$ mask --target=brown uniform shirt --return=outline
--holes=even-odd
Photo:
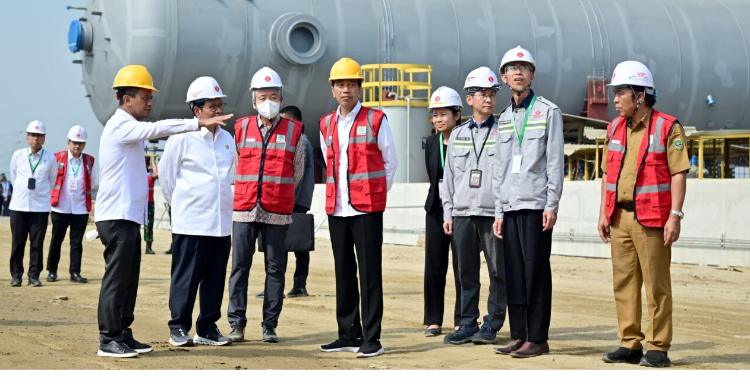
[[[639,162],[637,161],[639,150],[651,116],[652,110],[650,110],[640,121],[636,123],[634,128],[630,127],[627,128],[626,152],[622,163],[623,165],[618,182],[617,202],[633,202]],[[673,175],[690,169],[690,164],[686,148],[687,143],[682,126],[677,122],[673,127],[668,137],[667,146],[667,159],[670,172]],[[606,175],[607,163],[608,141],[605,141],[601,169]],[[675,145],[676,140],[681,140],[682,144],[678,143],[679,150]]]

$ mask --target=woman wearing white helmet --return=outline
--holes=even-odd
[[[453,89],[443,86],[434,91],[431,97],[429,107],[432,112],[432,119],[437,132],[429,137],[426,142],[425,153],[425,160],[430,186],[425,204],[426,218],[425,237],[424,310],[424,325],[428,325],[425,331],[425,337],[434,337],[441,333],[444,310],[444,300],[449,248],[453,248],[451,236],[446,235],[443,229],[442,185],[446,151],[452,130],[460,123],[462,103],[461,96]],[[456,258],[455,252],[453,258],[453,269],[456,292],[456,300],[454,308],[454,327],[458,328],[461,319],[460,312],[460,288]]]

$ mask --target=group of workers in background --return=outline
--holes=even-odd
[[[236,120],[233,138],[222,126],[234,115],[225,115],[225,94],[215,79],[201,76],[189,86],[186,100],[194,119],[147,122],[156,88],[145,66],[128,65],[116,74],[113,87],[120,106],[104,127],[99,152],[99,189],[94,217],[106,264],[99,298],[98,317],[100,336],[99,356],[134,357],[154,349],[136,340],[132,331],[141,260],[140,224],[146,226],[147,251],[151,250],[148,214],[153,221],[153,179],[159,178],[166,202],[175,212],[171,216],[173,238],[170,295],[170,345],[228,345],[245,339],[249,274],[257,241],[263,240],[265,275],[261,329],[263,342],[277,342],[287,264],[286,235],[294,213],[307,213],[312,201],[312,147],[306,137],[298,108],[281,109],[284,87],[278,72],[264,66],[251,79],[252,106],[256,113]],[[441,335],[450,249],[456,292],[452,330],[443,340],[450,344],[494,344],[508,314],[511,341],[493,351],[520,359],[548,353],[552,295],[551,246],[564,179],[562,114],[558,106],[531,90],[537,65],[530,52],[518,46],[503,55],[498,76],[488,67],[479,67],[468,74],[464,86],[471,116],[461,124],[463,102],[458,92],[447,87],[436,88],[428,103],[437,133],[426,140],[425,159],[430,185],[426,201],[424,303],[425,337]],[[679,238],[688,163],[683,130],[675,118],[654,110],[656,92],[650,70],[640,62],[626,61],[617,66],[611,80],[618,115],[608,127],[598,231],[603,241],[612,243],[614,286],[620,347],[602,360],[663,367],[671,364],[667,354],[672,336],[670,264],[670,245]],[[344,57],[333,65],[328,82],[338,108],[320,119],[320,146],[326,162],[325,203],[335,267],[337,339],[319,348],[325,352],[355,352],[357,357],[376,357],[385,351],[380,341],[383,312],[382,258],[383,214],[398,162],[389,122],[382,111],[362,106],[359,100],[364,79],[358,62]],[[45,125],[35,120],[26,128],[29,147],[15,152],[11,164],[11,181],[16,189],[10,205],[13,246],[11,257],[12,286],[21,286],[25,241],[32,238],[29,285],[41,285],[42,248],[49,213],[52,209],[53,236],[48,263],[49,281],[56,280],[61,244],[69,226],[71,230],[71,281],[86,282],[80,274],[81,241],[91,207],[91,191],[96,181],[93,157],[83,153],[87,132],[77,125],[68,132],[68,150],[51,155],[43,150]],[[309,253],[297,253],[297,270],[289,297],[305,295]],[[151,174],[145,168],[143,141],[169,137],[159,164],[151,160]],[[227,315],[232,331],[225,337],[218,329],[230,251],[232,255]],[[484,253],[490,282],[486,316],[480,321],[480,252]],[[641,285],[646,284],[650,320],[646,338],[641,329]],[[496,117],[497,93],[503,83],[512,91],[511,101]],[[190,336],[193,305],[201,294],[194,338]],[[646,339],[649,350],[644,355],[641,342]]]

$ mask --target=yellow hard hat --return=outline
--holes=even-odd
[[[336,80],[349,80],[353,79],[364,80],[361,69],[360,65],[355,61],[350,58],[342,58],[333,65],[330,72],[329,82]]]
[[[152,91],[157,92],[159,91],[153,86],[153,80],[146,67],[139,65],[127,65],[119,70],[114,79],[114,82],[112,88],[115,89],[123,87],[134,87],[152,90]]]

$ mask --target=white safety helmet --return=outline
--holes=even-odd
[[[655,95],[655,88],[651,71],[643,64],[637,61],[624,61],[617,65],[613,73],[611,81],[607,86],[619,87],[620,86],[641,86],[646,88],[646,93],[648,94]]]
[[[191,83],[187,91],[186,102],[188,103],[203,100],[207,100],[226,97],[223,93],[222,89],[214,78],[206,76],[198,78]]]
[[[461,97],[458,92],[450,88],[445,86],[441,86],[433,92],[431,96],[429,105],[429,109],[445,107],[453,107],[459,110],[462,108],[462,101]]]
[[[473,70],[467,76],[465,82],[464,89],[472,93],[478,90],[490,88],[495,90],[499,90],[499,81],[497,75],[489,68],[484,66]]]
[[[68,140],[78,142],[87,142],[87,132],[83,127],[79,125],[74,125],[76,126],[71,127],[69,131],[67,136]]]
[[[42,122],[38,120],[34,120],[29,123],[26,130],[27,133],[32,133],[46,135],[46,127],[43,122]]]
[[[250,90],[254,90],[270,88],[281,89],[283,87],[281,79],[278,73],[272,69],[268,67],[263,67],[254,74],[251,80]]]
[[[536,67],[535,62],[532,55],[527,49],[523,49],[520,45],[516,47],[507,51],[502,58],[499,70],[502,73],[504,73],[504,68],[508,63],[517,62],[526,62],[532,66],[532,72],[534,72]]]

